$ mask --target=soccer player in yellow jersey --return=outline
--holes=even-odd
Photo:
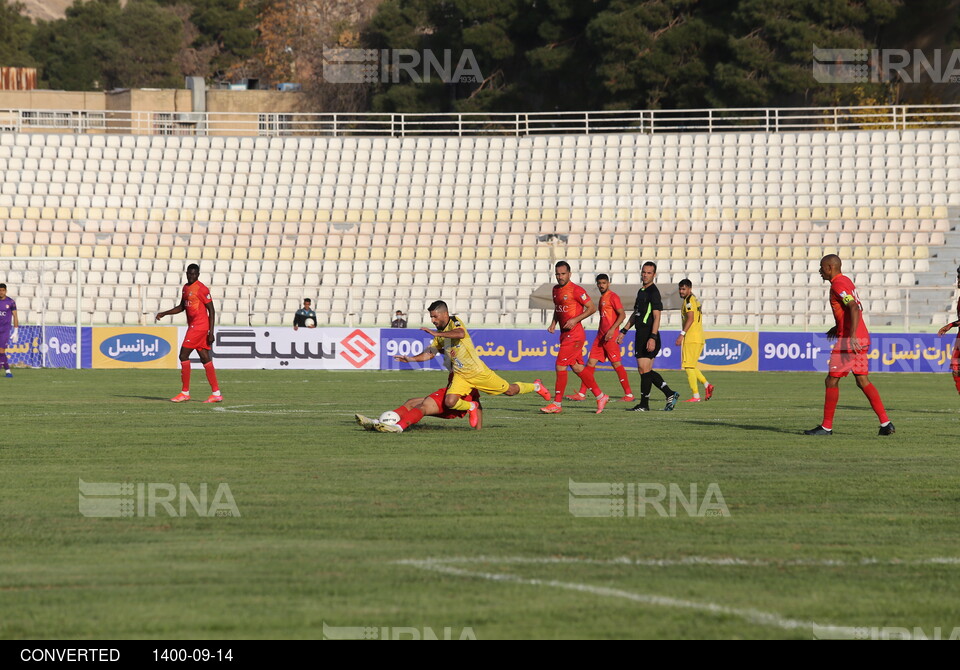
[[[550,395],[539,379],[532,383],[517,382],[508,383],[491,370],[477,354],[466,326],[457,316],[449,314],[447,303],[435,300],[428,308],[431,321],[437,329],[420,328],[434,337],[432,345],[416,356],[394,356],[396,360],[402,362],[421,362],[433,359],[439,353],[443,353],[447,369],[453,374],[443,401],[443,408],[468,412],[471,427],[476,428],[479,418],[477,402],[465,400],[461,396],[468,395],[475,388],[485,394],[511,396],[533,392],[539,393],[544,400],[550,400]],[[388,432],[403,432],[399,430]]]
[[[702,312],[700,303],[692,291],[692,282],[688,279],[684,279],[679,282],[679,293],[683,301],[681,311],[683,325],[675,344],[682,347],[682,367],[687,375],[689,384],[693,393],[692,397],[684,402],[700,402],[700,398],[698,382],[705,385],[705,400],[709,400],[712,396],[714,389],[697,367],[697,363],[702,353],[705,343],[705,338],[702,325]]]

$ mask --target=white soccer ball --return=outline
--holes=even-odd
[[[394,411],[386,411],[380,415],[379,420],[380,424],[391,425],[396,425],[400,420],[400,416]]]
[[[317,325],[315,319],[311,317],[307,317],[304,321],[305,328],[306,327],[314,327]]]

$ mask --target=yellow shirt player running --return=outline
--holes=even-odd
[[[475,349],[466,327],[458,317],[449,315],[447,304],[442,301],[435,301],[428,308],[431,321],[437,329],[420,328],[435,338],[429,348],[415,356],[394,356],[396,360],[402,362],[421,362],[433,359],[439,353],[443,352],[446,365],[452,376],[444,401],[444,408],[468,412],[471,427],[476,427],[479,419],[478,406],[476,402],[464,400],[461,396],[469,394],[474,387],[485,394],[511,396],[533,392],[539,393],[544,400],[550,400],[550,395],[539,379],[532,383],[517,382],[508,383],[491,370],[481,359]],[[380,432],[403,432],[398,425]]]
[[[692,282],[688,279],[684,279],[679,282],[679,293],[683,301],[681,312],[683,325],[675,344],[682,347],[682,367],[686,373],[693,396],[684,402],[700,402],[698,382],[705,385],[705,400],[709,400],[713,396],[714,386],[709,383],[697,366],[705,344],[705,337],[702,324],[702,310],[699,302],[692,292]]]

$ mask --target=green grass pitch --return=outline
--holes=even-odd
[[[208,390],[203,374],[193,373],[194,401],[179,406],[166,401],[180,389],[178,371],[97,371],[23,370],[0,382],[3,416],[0,444],[0,639],[146,638],[163,639],[322,638],[325,626],[396,628],[479,638],[800,638],[862,635],[864,629],[891,627],[947,636],[960,624],[960,470],[957,466],[960,405],[949,375],[872,375],[898,430],[894,436],[878,437],[876,418],[852,379],[843,380],[834,437],[817,439],[799,434],[820,422],[824,384],[821,374],[707,373],[718,390],[710,403],[679,404],[675,412],[628,413],[617,400],[596,417],[593,402],[565,404],[562,416],[539,416],[540,397],[485,398],[485,429],[473,432],[465,421],[428,418],[404,435],[363,432],[352,420],[355,412],[376,416],[407,398],[433,392],[446,378],[439,372],[394,373],[219,371],[226,403],[203,406]],[[168,515],[94,519],[78,512],[80,481],[185,484],[194,492],[227,483],[241,516]],[[644,516],[576,517],[570,512],[569,482],[677,485],[684,493],[716,484],[730,515],[662,514],[648,504]],[[689,393],[684,375],[667,371],[663,376],[686,398]],[[611,372],[597,376],[609,393],[621,391]],[[536,373],[505,373],[507,380],[532,381]],[[553,372],[538,373],[552,386]]]

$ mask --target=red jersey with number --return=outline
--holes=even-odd
[[[568,321],[582,314],[585,310],[585,305],[591,301],[585,290],[572,282],[568,282],[565,286],[557,285],[553,287],[553,299],[555,307],[555,317],[561,328],[560,341],[571,340],[585,341],[586,337],[582,322],[577,324],[572,330],[566,331],[562,329]]]
[[[623,309],[621,300],[617,294],[609,290],[599,299],[598,310],[600,317],[600,322],[598,334],[605,334],[613,325],[617,318],[618,311]]]
[[[850,316],[847,310],[848,306],[855,304],[861,311],[856,337],[862,339],[869,339],[869,334],[862,311],[862,305],[853,282],[846,276],[839,274],[832,279],[829,293],[831,306],[835,319],[839,338],[848,338],[855,334],[850,332],[851,326]]]
[[[188,326],[196,328],[205,329],[209,329],[209,320],[206,305],[212,302],[212,298],[209,289],[198,280],[192,284],[184,284],[182,291],[182,301],[185,306],[187,317]]]

